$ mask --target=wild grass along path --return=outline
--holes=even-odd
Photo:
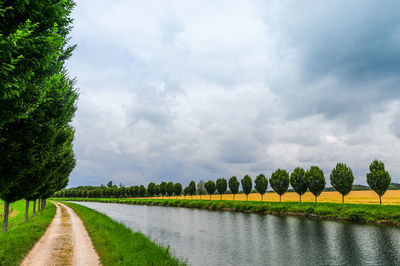
[[[40,266],[49,265],[101,265],[99,257],[94,248],[90,238],[79,216],[69,207],[63,204],[54,202],[57,208],[55,217],[45,233],[23,261],[21,265],[26,266],[36,265]]]

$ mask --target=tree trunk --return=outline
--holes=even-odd
[[[25,211],[25,215],[24,222],[28,222],[28,218],[29,206],[29,200],[26,199]]]
[[[36,215],[36,200],[34,200],[33,203],[33,217],[37,216]]]
[[[344,195],[342,195],[342,204],[344,204]]]
[[[315,203],[317,203],[317,196],[315,196]]]
[[[261,201],[263,201],[263,194],[261,194]]]
[[[380,205],[382,205],[381,195],[379,195]]]
[[[246,201],[248,201],[248,194],[246,194]]]
[[[233,200],[234,202],[235,195],[234,193],[233,196]]]
[[[301,200],[302,196],[302,195],[299,194],[300,202],[301,204],[302,200],[302,198]]]
[[[280,199],[280,203],[281,201],[281,195],[279,195]]]
[[[3,222],[3,233],[7,232],[8,226],[9,207],[9,203],[8,201],[4,201],[4,205]]]
[[[220,194],[220,200],[222,200],[222,194]]]
[[[211,193],[210,195],[210,201],[211,199]]]

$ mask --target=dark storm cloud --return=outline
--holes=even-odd
[[[351,124],[358,125],[367,121],[371,112],[383,110],[380,106],[388,100],[400,97],[400,17],[397,10],[400,10],[400,3],[396,1],[388,1],[384,3],[373,1],[302,1],[289,4],[283,4],[273,11],[279,14],[276,18],[266,20],[273,26],[279,27],[277,35],[284,47],[295,54],[291,59],[291,64],[298,64],[298,68],[294,71],[285,71],[285,75],[278,78],[272,86],[273,90],[280,94],[287,100],[290,117],[306,116],[312,114],[324,114],[328,119],[343,117]],[[291,70],[287,66],[283,66],[285,70]]]

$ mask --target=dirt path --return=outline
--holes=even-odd
[[[22,263],[21,266],[35,265],[39,266],[50,265],[101,265],[99,258],[93,246],[89,236],[81,220],[73,210],[64,204],[54,202],[57,208],[55,217],[46,232],[29,253]]]

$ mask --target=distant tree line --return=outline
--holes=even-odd
[[[195,181],[190,181],[189,185],[183,189],[181,183],[165,182],[158,184],[152,182],[146,187],[142,185],[126,187],[113,185],[111,181],[106,186],[102,185],[100,187],[90,186],[64,189],[55,193],[54,197],[64,197],[117,198],[130,197],[179,196],[183,195],[188,196],[208,194],[211,200],[211,195],[216,193],[220,195],[220,200],[227,191],[228,186],[234,200],[241,184],[243,193],[248,201],[248,195],[253,191],[253,181],[249,175],[245,175],[239,182],[236,176],[232,176],[228,181],[224,178],[218,178],[215,182],[211,180],[206,182],[200,181],[196,186]],[[273,172],[269,180],[262,174],[258,175],[254,181],[254,190],[260,194],[262,201],[270,183],[271,188],[279,195],[281,202],[281,196],[285,194],[288,190],[290,185],[299,196],[299,201],[302,202],[302,196],[305,192],[310,191],[314,195],[316,203],[321,192],[325,189],[326,183],[325,177],[322,169],[317,166],[312,166],[307,170],[297,166],[290,175],[286,170],[278,169]],[[375,160],[369,166],[369,172],[366,176],[367,182],[371,189],[375,191],[379,197],[380,204],[382,203],[381,198],[385,193],[391,183],[391,178],[381,161]],[[345,163],[338,163],[335,168],[331,170],[330,179],[332,187],[342,195],[342,203],[344,203],[344,197],[349,194],[353,187],[354,178],[352,170]]]
[[[75,46],[68,45],[69,35],[72,20],[70,14],[75,2],[68,0],[42,1],[38,0],[18,0],[14,1],[0,1],[0,157],[0,198],[4,201],[3,232],[7,232],[10,203],[26,198],[25,221],[28,221],[29,202],[33,200],[33,215],[36,215],[36,201],[39,212],[45,205],[45,199],[53,195],[57,191],[67,186],[69,176],[75,165],[75,161],[72,146],[74,131],[70,124],[76,110],[77,91],[74,87],[74,80],[69,78],[65,66],[65,61],[70,57]]]

